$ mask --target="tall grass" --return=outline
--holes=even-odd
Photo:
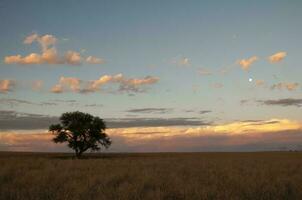
[[[110,154],[86,157],[80,160],[72,159],[70,154],[41,154],[19,153],[0,153],[0,199],[7,200],[13,199],[22,200],[30,199],[35,200],[60,199],[64,200],[71,199],[75,200],[80,199],[106,199],[111,200],[118,199],[122,200],[149,199],[249,199],[302,199],[302,153],[294,152],[276,152],[274,153],[169,153],[147,154]]]

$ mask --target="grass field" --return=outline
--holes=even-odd
[[[110,154],[89,155],[80,160],[72,159],[71,154],[18,153],[1,152],[0,157],[0,199],[6,200],[15,199],[21,200],[32,199],[38,200],[57,199],[106,199],[111,200],[118,199],[122,200],[127,199],[233,199],[302,199],[302,152],[270,152],[248,153],[176,153]]]

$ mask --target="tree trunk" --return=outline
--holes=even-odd
[[[83,152],[81,151],[76,151],[76,158],[79,159],[81,158]]]

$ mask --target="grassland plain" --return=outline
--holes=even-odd
[[[269,152],[247,153],[168,153],[116,154],[90,154],[79,160],[73,159],[71,154],[22,153],[0,152],[0,200],[26,200],[71,199],[75,200],[80,199],[130,200],[147,199],[250,199],[302,199],[302,152]]]

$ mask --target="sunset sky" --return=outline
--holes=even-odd
[[[109,151],[135,152],[154,151],[252,151],[302,149],[302,68],[301,64],[302,46],[302,1],[297,0],[287,1],[276,0],[254,1],[204,1],[198,0],[181,1],[175,0],[159,1],[155,0],[101,1],[33,1],[1,0],[0,5],[0,59],[0,150],[29,151],[65,151],[66,147],[50,143],[51,136],[47,131],[49,125],[57,120],[63,112],[80,110],[104,118],[108,126],[107,133],[113,138],[113,144]]]

